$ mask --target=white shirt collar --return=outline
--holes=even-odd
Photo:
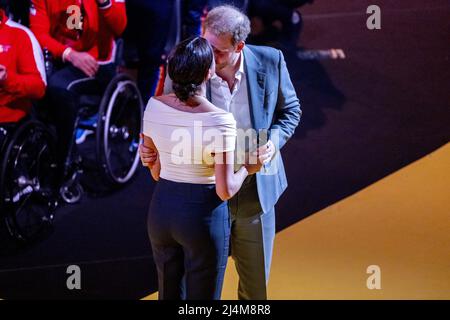
[[[241,51],[240,56],[240,65],[237,73],[239,73],[243,75],[245,73],[244,70],[244,56],[243,51]]]

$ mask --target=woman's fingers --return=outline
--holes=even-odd
[[[147,166],[153,163],[157,160],[157,153],[153,150],[147,147],[142,144],[140,144],[139,148],[139,152],[142,164],[145,166]]]

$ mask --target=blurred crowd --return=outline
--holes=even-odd
[[[164,64],[167,53],[177,42],[188,37],[201,34],[202,19],[209,9],[219,5],[228,4],[235,6],[247,13],[251,20],[252,31],[248,39],[248,43],[273,46],[283,49],[296,48],[303,23],[301,15],[301,7],[306,4],[311,4],[315,0],[160,0],[156,1],[142,0],[126,0],[127,28],[122,36],[125,41],[124,56],[124,62],[128,68],[138,70],[138,82],[144,101],[159,91],[157,85],[163,71],[160,67]],[[7,3],[10,15],[16,21],[29,27],[29,13],[31,0],[17,0],[11,1],[1,0]]]

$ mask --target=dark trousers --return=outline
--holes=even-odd
[[[129,65],[138,60],[138,85],[145,105],[148,102],[149,98],[154,95],[159,75],[159,69],[161,65],[165,63],[163,55],[168,53],[166,49],[167,38],[171,36],[171,27],[174,8],[174,0],[157,1],[139,0],[128,0],[126,2],[128,21],[127,27],[123,37],[125,41],[125,59]]]
[[[107,85],[114,75],[115,71],[115,64],[109,64],[100,66],[96,76],[91,78],[87,76],[80,70],[70,65],[64,65],[52,74],[48,83],[48,95],[50,111],[50,118],[52,123],[55,127],[57,136],[57,144],[59,175],[63,178],[65,166],[65,162],[74,143],[74,134],[77,116],[80,106],[80,96],[83,94],[97,94],[102,95]]]
[[[267,300],[267,286],[269,278],[272,256],[275,234],[275,211],[273,207],[268,212],[262,212],[257,189],[256,179],[256,175],[251,175],[246,178],[240,190],[234,197],[229,200],[229,204],[231,220],[231,254],[234,261],[239,278],[238,291],[238,300]]]
[[[220,200],[215,191],[215,185],[180,183],[160,179],[154,191],[148,215],[148,231],[153,251],[153,255],[158,274],[159,299],[170,299],[174,300],[183,299],[191,300],[204,299],[220,299],[229,250],[230,222],[227,203]]]

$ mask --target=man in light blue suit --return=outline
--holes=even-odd
[[[216,65],[216,75],[211,78],[207,90],[207,97],[215,105],[233,113],[237,123],[238,132],[237,147],[238,159],[243,152],[245,161],[252,164],[249,171],[250,175],[243,184],[240,191],[229,201],[231,220],[231,254],[234,259],[239,278],[238,298],[248,300],[267,300],[267,289],[275,232],[275,205],[281,195],[287,187],[287,180],[280,151],[293,134],[301,118],[300,104],[290,78],[282,52],[273,48],[258,46],[245,45],[245,41],[250,31],[250,23],[247,17],[236,8],[229,6],[219,6],[210,11],[206,17],[203,35],[213,47]],[[145,165],[155,160],[155,156],[141,146],[141,159]],[[249,132],[254,134],[256,145],[239,136],[244,136]],[[171,91],[170,78],[165,85],[166,91]],[[248,137],[253,141],[251,133]]]

